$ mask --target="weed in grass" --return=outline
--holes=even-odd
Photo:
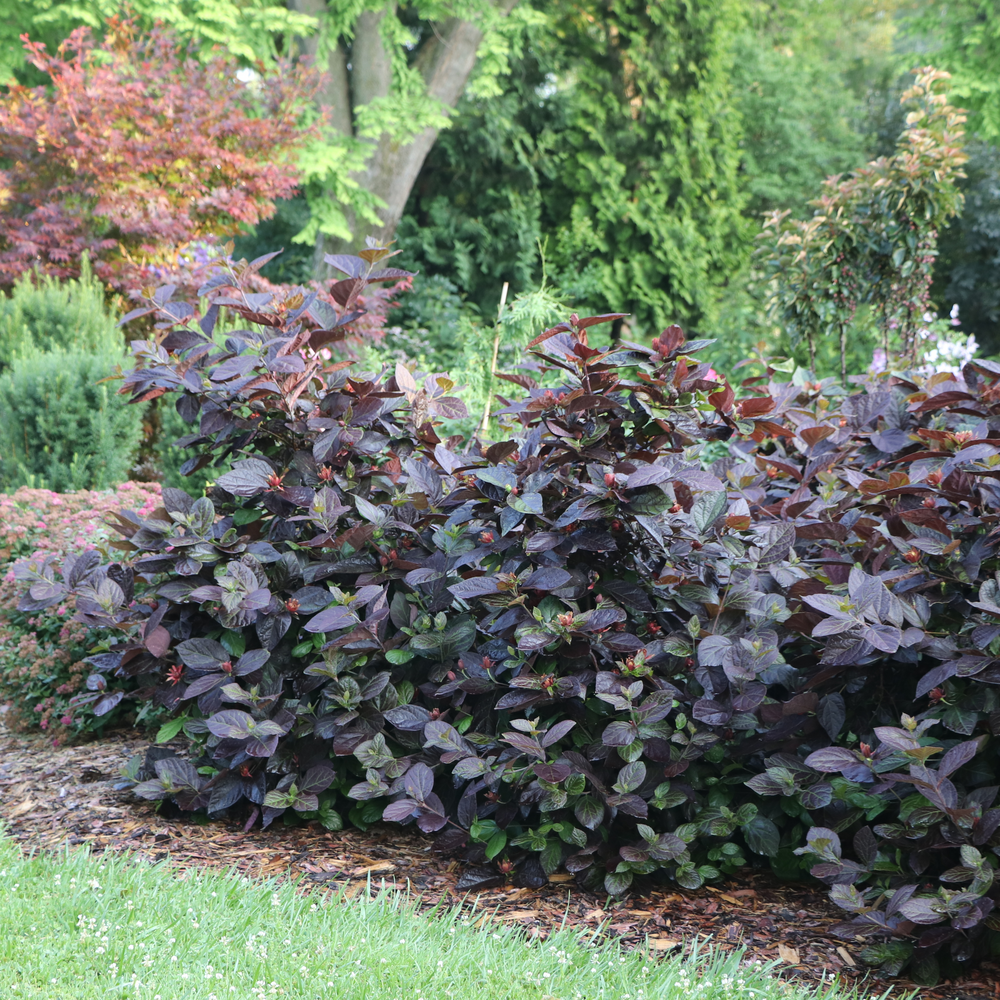
[[[399,892],[360,893],[350,900],[342,893],[303,892],[290,882],[255,882],[234,874],[178,873],[121,856],[83,853],[23,857],[12,840],[0,838],[0,997],[39,1000],[271,1000],[278,997],[293,1000],[450,1000],[713,1000],[861,1000],[855,992],[832,985],[822,991],[780,981],[770,967],[703,948],[660,960],[562,927],[545,939],[483,919],[473,905],[416,916],[411,899]]]

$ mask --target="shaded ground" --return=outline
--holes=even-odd
[[[145,738],[115,733],[100,741],[72,747],[53,747],[45,737],[11,734],[0,727],[0,819],[24,849],[58,849],[67,844],[132,851],[150,862],[166,859],[179,870],[191,868],[235,868],[251,876],[301,876],[319,890],[346,886],[349,894],[383,883],[413,890],[424,907],[467,900],[493,919],[517,923],[540,935],[566,920],[584,931],[614,934],[632,946],[649,945],[662,953],[698,939],[724,949],[745,946],[751,958],[782,960],[789,974],[813,980],[834,975],[859,982],[866,974],[857,955],[863,943],[845,943],[828,932],[843,915],[826,898],[821,887],[781,883],[764,872],[745,872],[722,887],[710,887],[694,892],[665,888],[610,904],[606,897],[581,892],[570,875],[555,873],[542,888],[517,888],[507,883],[479,889],[467,865],[433,852],[431,839],[402,828],[379,825],[364,833],[352,829],[331,834],[318,826],[244,830],[235,822],[198,823],[158,816],[152,804],[135,799],[127,790],[115,789],[123,762],[149,745]],[[986,962],[974,979],[919,991],[922,1000],[981,1000],[1000,997],[1000,966]],[[870,979],[864,985],[872,995],[880,995],[887,985]]]

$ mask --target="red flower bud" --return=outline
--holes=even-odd
[[[604,481],[606,486],[610,487],[614,487],[616,484],[616,478],[614,474],[609,472],[604,474]]]

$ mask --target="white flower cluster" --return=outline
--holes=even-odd
[[[974,358],[979,348],[975,334],[964,335],[953,329],[959,325],[959,308],[957,304],[952,307],[949,321],[944,321],[931,312],[925,313],[924,320],[928,325],[919,331],[918,335],[925,348],[920,352],[921,363],[917,370],[921,374],[928,376],[942,372],[949,372],[956,375],[960,374],[964,365]]]
[[[974,334],[965,335],[954,329],[960,325],[958,304],[951,308],[949,319],[945,320],[932,312],[926,312],[922,318],[926,325],[917,331],[917,353],[919,360],[915,372],[926,377],[945,372],[960,376],[963,366],[974,358],[979,349],[979,345]],[[889,362],[884,349],[879,348],[874,351],[871,371],[876,374],[887,370]]]

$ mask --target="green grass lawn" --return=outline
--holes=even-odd
[[[118,856],[93,857],[82,851],[62,856],[22,857],[14,843],[0,833],[0,996],[65,1000],[182,1000],[269,1000],[274,997],[379,1000],[669,1000],[848,1000],[863,995],[833,987],[821,992],[780,982],[763,967],[709,952],[654,960],[637,951],[626,953],[613,944],[591,944],[568,927],[540,941],[521,930],[481,921],[471,907],[416,915],[402,894],[384,893],[374,900],[361,893],[351,899],[318,891],[302,893],[289,883],[255,882],[233,875],[202,874],[179,877],[162,865],[153,866]]]

